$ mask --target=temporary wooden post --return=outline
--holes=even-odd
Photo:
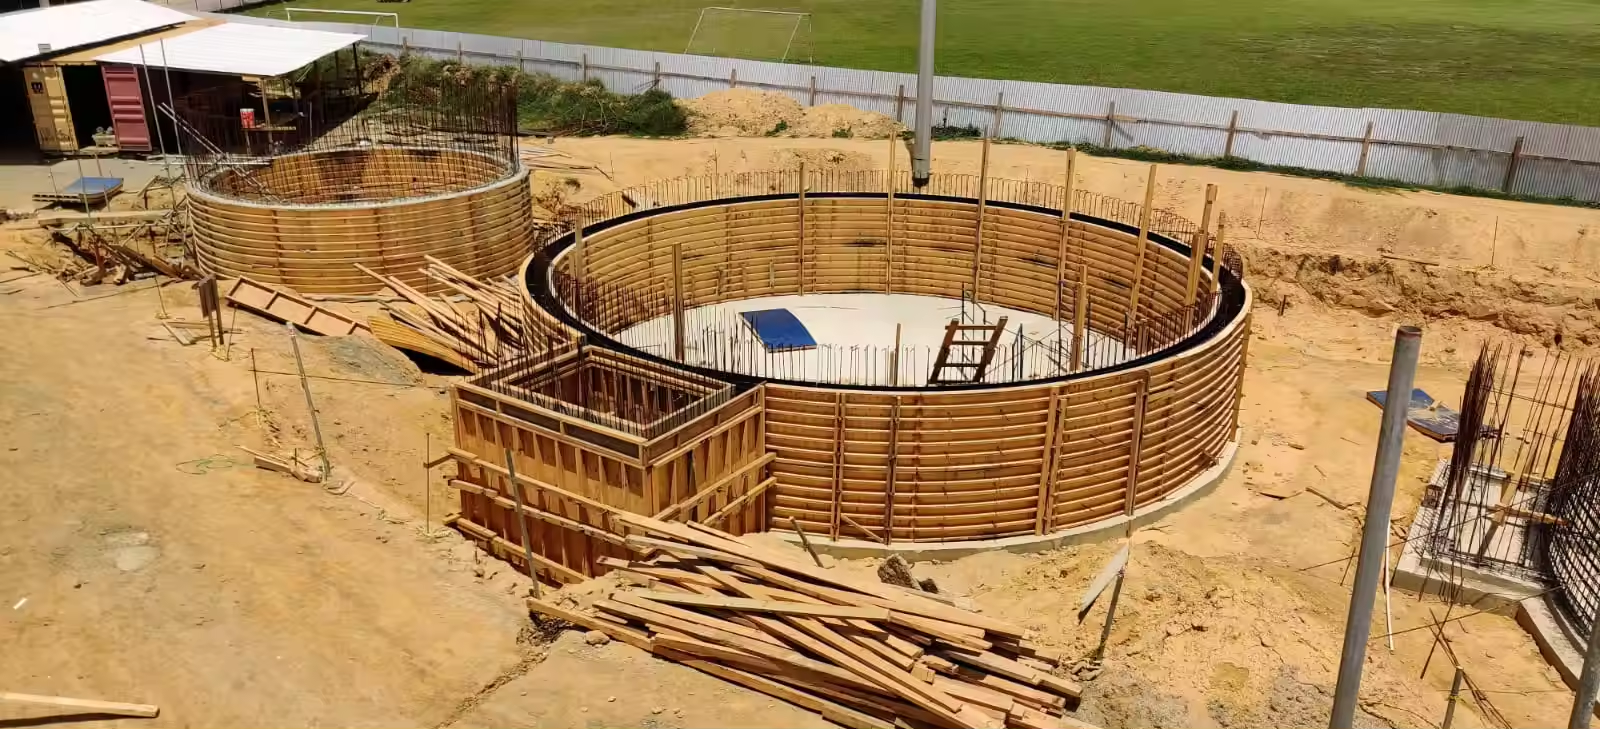
[[[891,543],[893,539],[894,523],[894,509],[896,478],[896,466],[901,404],[902,400],[901,396],[895,396],[892,404],[889,427],[888,455],[886,465],[887,474],[885,500],[885,515],[883,527],[883,540],[885,544]]]
[[[684,315],[685,307],[684,296],[682,256],[682,243],[673,243],[671,247],[672,259],[672,271],[674,292],[672,303],[672,309],[674,340],[674,352],[676,360],[683,361],[685,354],[685,326]]]
[[[1520,162],[1524,141],[1524,137],[1518,136],[1515,141],[1508,162],[1502,186],[1502,192],[1510,193],[1517,173]]]
[[[979,298],[979,286],[981,279],[981,259],[984,239],[987,202],[987,184],[989,164],[990,137],[986,134],[982,141],[981,162],[978,196],[978,207],[974,251],[972,269],[972,293],[973,301],[977,302]]]
[[[890,357],[890,386],[899,386],[899,378],[901,343],[902,325],[897,323],[893,350]]]
[[[1143,282],[1147,246],[1149,242],[1149,232],[1155,187],[1157,165],[1151,164],[1148,171],[1146,189],[1141,210],[1135,262],[1131,283],[1128,313],[1133,319],[1138,319],[1138,306],[1140,302],[1140,290]]]
[[[806,242],[806,169],[805,160],[800,160],[798,170],[798,191],[797,195],[798,217],[797,262],[797,294],[805,294]]]
[[[899,84],[896,99],[896,111],[895,116],[897,122],[903,123],[903,113],[905,98],[905,88],[904,84]]]
[[[1236,135],[1239,112],[1235,109],[1231,115],[1227,131],[1223,156],[1225,158],[1231,158],[1233,155],[1234,144]]]
[[[1209,237],[1210,222],[1217,193],[1217,186],[1209,183],[1205,189],[1205,200],[1199,228],[1191,243],[1191,259],[1187,274],[1184,306],[1191,306],[1195,303],[1198,284]]]
[[[584,281],[586,272],[585,267],[585,242],[583,234],[583,223],[581,217],[574,220],[574,233],[575,239],[573,247],[571,266],[573,276],[577,284],[581,286]]]
[[[1087,333],[1088,287],[1087,281],[1088,275],[1088,264],[1081,264],[1079,270],[1074,307],[1073,343],[1072,352],[1072,371],[1076,372],[1081,370],[1084,364]]]
[[[1355,173],[1358,177],[1365,176],[1374,124],[1369,120],[1366,124]]]
[[[816,101],[817,93],[816,76],[811,74],[809,84],[809,97],[808,106],[816,106]]]
[[[1214,294],[1220,292],[1220,272],[1225,245],[1226,213],[1222,212],[1218,216],[1217,232],[1212,247],[1212,290]]]
[[[661,65],[659,61],[655,61],[653,71],[653,81],[656,86],[660,85],[662,76],[661,73]]]
[[[1003,101],[1004,97],[1003,90],[997,93],[997,100],[994,106],[992,127],[989,133],[990,137],[1000,134],[1001,125],[1003,117],[1004,105]]]
[[[520,71],[526,72],[525,60],[522,48],[519,46],[517,53],[518,67]]]
[[[1067,154],[1063,201],[1061,207],[1061,222],[1058,243],[1056,277],[1059,291],[1060,282],[1064,280],[1066,264],[1066,254],[1068,242],[1070,238],[1070,222],[1074,191],[1076,152],[1075,148],[1068,148]],[[1055,303],[1054,318],[1059,322],[1062,317],[1060,296],[1058,295]]]
[[[511,491],[514,498],[515,514],[518,522],[525,562],[532,585],[533,594],[537,597],[541,596],[541,589],[535,565],[528,524],[525,514],[521,495],[522,485],[518,483],[512,449],[507,445],[504,449],[504,458],[508,476],[507,481],[507,489]]]
[[[841,392],[835,394],[835,407],[834,426],[832,496],[830,535],[836,542],[840,537],[842,510],[842,476],[843,468],[845,395]]]
[[[1054,479],[1054,464],[1059,436],[1058,419],[1059,388],[1051,387],[1045,436],[1045,448],[1042,454],[1040,480],[1038,486],[1035,532],[1042,536],[1050,527],[1050,519],[1051,505],[1053,500],[1051,495]]]
[[[588,79],[588,68],[587,53],[582,53],[580,59],[580,76],[582,81],[586,83]]]
[[[1148,373],[1136,382],[1134,411],[1130,441],[1130,457],[1128,472],[1127,488],[1124,505],[1124,513],[1128,520],[1128,527],[1130,534],[1132,529],[1132,520],[1136,507],[1139,466],[1142,450],[1142,434],[1148,398]]]
[[[730,90],[737,87],[737,68],[730,68],[729,85]]]
[[[463,63],[464,56],[464,52],[462,43],[458,38],[458,49],[457,47],[458,56],[457,61],[459,65]],[[337,61],[337,56],[335,60]]]
[[[1108,149],[1113,148],[1115,120],[1115,100],[1109,102],[1108,111],[1106,118],[1106,127],[1104,131],[1104,137],[1102,146]]]
[[[897,135],[891,135],[889,142],[889,153],[888,170],[886,186],[886,224],[885,247],[886,260],[885,273],[885,293],[892,293],[894,232],[894,220],[896,160],[896,147],[899,141]]]

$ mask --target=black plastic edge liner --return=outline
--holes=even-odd
[[[588,344],[626,353],[633,357],[733,384],[741,390],[765,382],[790,386],[864,392],[926,392],[931,393],[1005,389],[1071,382],[1135,369],[1209,342],[1244,314],[1245,289],[1237,273],[1223,267],[1221,296],[1218,312],[1203,328],[1169,347],[1117,365],[1055,377],[1010,382],[928,386],[853,385],[761,377],[691,365],[624,345],[573,316],[555,295],[550,278],[553,260],[576,241],[571,231],[547,243],[531,257],[522,271],[532,299],[549,313],[583,333]],[[665,213],[730,204],[779,200],[798,199],[794,192],[725,198],[634,211],[584,228],[586,236],[594,234],[625,223]],[[1138,227],[1073,212],[1071,219],[1136,235]],[[1148,239],[1187,258],[1193,254],[1191,246],[1152,231]],[[1059,216],[1060,209],[1015,203],[988,201],[986,206]],[[896,193],[896,199],[905,199],[978,204],[974,198]],[[885,199],[884,193],[807,193],[806,198]],[[1213,257],[1208,256],[1203,263],[1209,271]]]

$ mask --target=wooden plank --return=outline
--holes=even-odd
[[[770,679],[709,661],[697,659],[684,654],[666,651],[663,655],[701,671],[818,713],[828,720],[850,729],[896,729],[896,724],[820,698]]]
[[[720,597],[667,593],[655,591],[638,591],[630,593],[640,598],[662,603],[693,606],[705,608],[820,617],[850,618],[885,621],[890,620],[891,612],[883,608],[858,607],[835,605],[794,603],[730,597]]]
[[[289,322],[308,331],[327,336],[346,336],[368,328],[366,324],[313,303],[291,290],[269,286],[248,277],[239,277],[229,288],[225,298],[234,305],[247,309],[277,321]]]
[[[767,478],[740,496],[731,501],[725,506],[702,522],[707,525],[715,525],[721,522],[729,516],[759,497],[778,482],[776,478]]]
[[[689,497],[667,508],[653,517],[657,519],[671,519],[679,514],[689,512],[706,500],[716,495],[753,469],[761,469],[776,459],[776,454],[769,452],[736,468]]]
[[[527,598],[525,603],[530,611],[603,633],[611,638],[648,652],[653,650],[652,640],[642,632],[623,627],[607,621],[597,619],[577,611],[570,610],[538,598]]]
[[[73,710],[73,713],[88,714],[104,714],[133,717],[150,718],[158,716],[160,708],[154,705],[138,704],[21,693],[0,692],[0,701],[53,707]]]
[[[646,554],[658,550],[664,551],[676,555],[686,555],[734,565],[751,566],[758,566],[758,563],[720,550],[682,544],[670,541],[638,536],[628,536],[625,541],[629,547]]]
[[[611,600],[595,602],[595,608],[645,623],[653,623],[666,626],[692,636],[698,636],[714,642],[742,647],[747,641],[761,643],[788,650],[782,643],[762,632],[733,622],[720,620],[710,616],[652,601],[626,591],[619,591],[613,595]]]
[[[1139,303],[1143,286],[1146,255],[1146,250],[1149,246],[1150,222],[1154,198],[1157,164],[1152,164],[1148,167],[1146,188],[1140,216],[1138,238],[1136,243],[1135,260],[1127,309],[1135,320],[1140,318]]]
[[[1071,699],[1078,699],[1081,695],[1081,687],[1077,683],[1042,672],[1023,663],[987,652],[971,651],[953,648],[944,648],[935,652],[936,655],[1001,676],[1017,680]]]

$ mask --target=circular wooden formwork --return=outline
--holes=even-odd
[[[1207,258],[1197,288],[1218,293],[1191,335],[1125,364],[1049,380],[1004,385],[893,388],[787,382],[677,365],[726,380],[765,387],[765,451],[774,453],[771,527],[788,529],[790,517],[814,535],[887,544],[984,541],[1047,535],[1114,522],[1158,508],[1216,474],[1235,451],[1238,403],[1249,332],[1249,288],[1227,268],[1214,283]],[[753,297],[863,291],[957,298],[972,286],[974,255],[979,259],[978,301],[1053,316],[1058,298],[1086,266],[1090,328],[1107,333],[1185,305],[1190,262],[1188,246],[1157,235],[1146,241],[1137,310],[1129,308],[1139,245],[1137,229],[1112,221],[1074,216],[1064,237],[1059,210],[991,201],[982,207],[983,246],[977,246],[980,205],[971,200],[899,196],[890,210],[883,194],[808,194],[803,206],[794,194],[702,202],[628,214],[587,227],[581,255],[583,279],[639,293],[656,308],[609,309],[594,321],[579,321],[555,293],[554,279],[573,270],[574,236],[557,239],[530,260],[523,274],[536,312],[550,323],[582,332],[591,344],[628,349],[605,335],[642,320],[668,314],[673,292],[681,288],[685,308]],[[633,355],[668,363],[667,359],[630,349]],[[1057,271],[1065,271],[1067,286],[1057,287]]]
[[[431,255],[473,276],[488,277],[510,273],[529,252],[533,227],[533,211],[527,171],[517,163],[463,150],[411,148],[377,148],[362,150],[330,150],[286,155],[244,178],[236,169],[221,169],[189,190],[190,217],[196,255],[202,268],[222,276],[246,276],[308,293],[354,294],[374,292],[382,285],[356,268],[357,263],[417,287],[426,287],[424,256]]]

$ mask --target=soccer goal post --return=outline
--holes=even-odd
[[[769,60],[788,61],[792,58],[811,63],[811,14],[803,12],[757,9],[717,7],[701,8],[685,50],[687,54],[706,55]]]

